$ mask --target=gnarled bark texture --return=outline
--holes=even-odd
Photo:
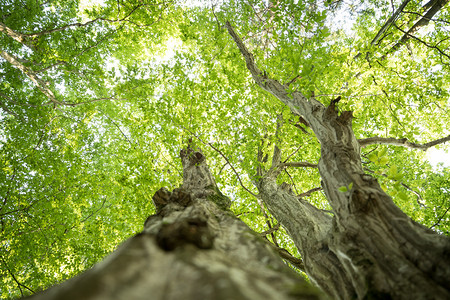
[[[247,66],[257,84],[263,89],[269,92],[290,108],[292,112],[302,116],[310,125],[321,145],[321,157],[318,165],[324,191],[328,200],[334,211],[334,217],[332,221],[321,215],[301,201],[298,205],[293,204],[279,187],[277,187],[273,178],[261,180],[260,189],[264,200],[272,212],[288,230],[305,259],[305,266],[310,276],[327,292],[335,298],[348,299],[353,290],[358,299],[450,299],[450,239],[439,235],[413,221],[396,206],[391,199],[381,188],[376,179],[365,173],[362,168],[360,154],[360,146],[352,131],[352,113],[347,111],[339,114],[336,107],[338,98],[327,107],[312,97],[308,99],[298,91],[288,93],[288,87],[266,76],[256,65],[253,57],[228,22],[228,30],[246,61]],[[329,248],[328,255],[318,255],[315,251]],[[339,187],[352,187],[346,192],[340,192]],[[272,201],[276,198],[283,202]],[[347,288],[348,281],[352,289]],[[314,241],[319,245],[314,248]],[[329,278],[328,282],[323,278]]]
[[[284,227],[293,240],[301,255],[305,270],[312,280],[326,292],[336,298],[349,299],[355,298],[356,294],[352,285],[351,280],[345,271],[342,264],[337,257],[329,248],[329,234],[332,229],[332,218],[324,212],[318,209],[303,199],[299,199],[295,195],[286,185],[282,186],[277,185],[275,177],[268,173],[258,182],[259,195],[266,204],[272,214]]]
[[[275,253],[267,241],[263,240],[244,223],[235,217],[229,210],[230,200],[220,193],[208,169],[205,158],[201,152],[189,148],[181,152],[184,172],[184,182],[181,187],[170,192],[163,187],[152,197],[158,213],[149,217],[145,223],[143,232],[125,242],[120,248],[98,265],[79,276],[32,297],[34,299],[196,299],[323,299],[324,295],[319,290],[307,283],[286,265]]]

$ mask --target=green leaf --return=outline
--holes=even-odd
[[[386,165],[388,163],[389,159],[387,156],[382,156],[384,157],[379,158],[379,165]]]
[[[380,156],[380,158],[385,156],[387,152],[387,148],[383,148],[383,149],[379,151],[378,156],[379,158]]]
[[[374,163],[378,162],[378,158],[377,154],[373,153],[371,153],[368,157],[368,159]]]
[[[337,189],[341,192],[347,192],[348,190],[346,186],[342,186]]]
[[[397,176],[398,171],[397,170],[397,166],[393,164],[393,165],[390,166],[389,172],[389,176],[393,178],[396,174]]]
[[[409,200],[409,198],[407,194],[402,191],[401,191],[397,193],[397,195],[400,199],[405,200]]]

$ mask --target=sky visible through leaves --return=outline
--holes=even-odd
[[[2,298],[11,299],[30,294],[71,277],[93,266],[127,238],[141,231],[145,219],[156,211],[150,199],[162,185],[172,190],[182,184],[182,170],[178,152],[191,140],[203,150],[220,189],[233,200],[232,211],[258,233],[277,222],[250,192],[257,193],[254,182],[258,167],[270,168],[275,142],[281,147],[283,161],[317,163],[320,157],[320,145],[311,129],[285,106],[255,84],[239,51],[223,25],[229,20],[252,54],[258,66],[271,77],[327,105],[340,95],[339,110],[353,110],[353,131],[359,140],[373,137],[401,139],[420,145],[449,136],[450,104],[450,12],[447,4],[408,40],[400,43],[408,30],[422,18],[425,2],[411,0],[377,42],[370,43],[403,1],[256,1],[132,1],[4,0],[0,6],[0,227],[0,290]],[[362,163],[367,173],[373,175],[398,206],[413,219],[442,234],[449,234],[450,157],[447,143],[431,147],[426,151],[393,145],[371,144],[361,149]],[[279,176],[278,183],[290,183],[295,192],[320,209],[329,210],[330,206],[320,188],[321,179],[317,168],[288,168]],[[281,227],[274,235],[279,245],[299,255],[288,235]],[[281,117],[283,123],[277,136],[277,120]],[[258,151],[265,159],[258,161]]]

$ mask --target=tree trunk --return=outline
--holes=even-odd
[[[296,221],[287,216],[289,212],[270,200],[276,196],[265,197],[266,203],[274,213],[282,214],[285,218],[280,218],[292,236],[296,245],[300,245],[302,254],[307,254],[312,241],[305,243],[305,237],[308,233],[294,233],[295,230],[314,232],[313,236],[318,244],[329,240],[328,248],[337,258],[345,271],[359,299],[377,298],[414,299],[450,299],[450,238],[439,235],[413,221],[397,207],[374,178],[363,171],[360,156],[360,147],[352,130],[352,112],[346,111],[339,114],[336,106],[340,98],[333,100],[328,107],[313,98],[307,99],[300,91],[288,92],[288,87],[270,78],[257,67],[251,54],[227,21],[228,30],[245,59],[247,67],[258,85],[272,94],[290,108],[292,112],[302,116],[310,125],[321,145],[321,157],[318,165],[324,191],[335,214],[326,238],[314,231],[321,231],[308,224],[313,219],[318,219],[317,214],[310,209],[303,212],[312,215],[299,217]],[[322,280],[316,280],[322,288],[336,298],[346,298],[347,296],[334,293],[342,283],[341,270],[325,269],[323,275],[331,280],[324,285]],[[321,271],[316,268],[317,273],[307,274],[314,278],[320,276]],[[273,181],[271,190],[279,189]],[[346,187],[347,191],[341,192],[340,187]],[[299,222],[294,226],[286,222]],[[282,193],[278,192],[279,199],[283,197]],[[335,272],[330,278],[329,272]]]
[[[341,263],[334,253],[329,248],[329,235],[332,228],[332,218],[324,212],[318,209],[304,200],[299,198],[289,189],[288,185],[277,186],[275,177],[266,175],[258,182],[259,195],[277,221],[281,223],[293,240],[300,253],[307,273],[312,281],[323,289],[327,293],[337,299],[355,299],[356,293],[352,285],[351,280],[346,273]]]
[[[130,239],[105,260],[83,274],[32,297],[34,299],[200,299],[324,299],[324,294],[306,282],[283,262],[267,241],[263,239],[229,211],[230,199],[220,193],[210,173],[203,154],[188,147],[180,153],[183,161],[184,182],[181,187],[170,192],[163,188],[154,194],[153,200],[157,210],[157,214],[150,216],[145,223],[143,232]]]

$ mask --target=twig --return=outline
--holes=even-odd
[[[111,118],[105,113],[102,110],[98,109],[100,112],[110,120],[112,124],[116,126],[116,127],[121,133],[133,148],[136,149],[136,147],[130,140],[127,136],[121,129],[119,125]]]
[[[283,162],[283,164],[285,163],[294,155],[300,150],[303,145],[300,145],[297,149],[286,158]]]
[[[448,207],[446,211],[444,213],[438,220],[435,224],[430,227],[429,228],[431,229],[437,225],[439,225],[439,223],[447,213],[450,209],[450,207]]]
[[[298,195],[298,192],[294,181],[292,177],[286,169],[284,169],[284,170],[290,179],[296,195],[297,193]]]
[[[417,197],[416,201],[419,205],[420,206],[426,208],[430,208],[422,203],[423,201],[423,199],[419,192],[416,191],[404,183],[394,179],[389,178],[386,174],[382,174],[383,177],[393,180],[397,181],[404,187],[408,190],[414,193]],[[375,174],[375,172],[367,168],[364,168],[364,170],[370,173]]]
[[[34,294],[35,292],[31,289],[25,285],[19,282],[15,276],[9,268],[6,262],[3,257],[4,256],[0,256],[0,257],[8,272],[12,277],[14,281],[15,281],[18,286],[22,297],[24,296],[21,286],[25,288]]]

